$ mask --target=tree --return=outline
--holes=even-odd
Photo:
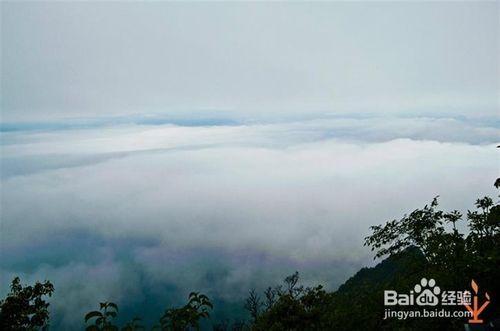
[[[467,210],[468,232],[462,233],[458,229],[455,224],[462,219],[463,215],[457,211],[447,213],[438,209],[438,202],[437,198],[423,208],[418,209],[398,220],[390,221],[384,224],[371,227],[372,235],[365,237],[365,245],[370,247],[376,253],[375,257],[393,256],[410,247],[415,247],[422,252],[427,262],[426,273],[439,280],[440,284],[452,288],[467,288],[471,279],[475,279],[495,297],[500,295],[499,281],[500,275],[500,205],[496,203],[489,197],[484,197],[476,200],[475,204],[476,210]],[[489,310],[489,314],[500,313],[500,308],[498,304],[493,304]],[[453,225],[451,230],[446,228],[446,223]]]
[[[329,295],[323,290],[322,286],[311,288],[299,285],[299,272],[295,273],[285,278],[283,284],[273,288],[269,287],[264,293],[266,300],[264,304],[265,310],[260,312],[261,303],[260,298],[254,291],[250,291],[245,307],[250,313],[254,321],[252,330],[285,330],[289,331],[298,330],[320,330],[324,329],[321,317],[326,316],[327,303],[329,299]]]
[[[208,318],[210,314],[209,313],[213,306],[209,299],[206,295],[193,292],[189,294],[188,303],[182,307],[178,308],[171,308],[166,310],[166,311],[160,320],[160,329],[167,331],[184,331],[190,328],[194,328],[196,330],[200,330],[200,320],[204,318]]]
[[[250,315],[254,322],[256,321],[259,315],[260,310],[261,306],[260,298],[257,294],[254,288],[249,291],[249,295],[247,298],[245,302],[244,308],[249,311]]]
[[[10,288],[10,292],[5,299],[0,301],[0,329],[5,330],[36,330],[40,328],[46,328],[48,324],[49,314],[48,308],[49,304],[44,299],[45,296],[51,296],[54,290],[54,286],[48,280],[42,283],[37,282],[32,286],[22,286],[19,277],[13,279]]]
[[[94,324],[91,325],[86,328],[87,331],[118,331],[118,327],[113,324],[113,320],[117,317],[118,311],[118,307],[115,303],[111,302],[104,302],[100,304],[100,311],[91,311],[85,315],[85,324],[92,320]]]

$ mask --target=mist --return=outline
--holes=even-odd
[[[138,304],[178,303],[193,289],[203,291],[231,307],[222,306],[220,315],[240,310],[247,290],[277,283],[286,275],[300,269],[305,284],[321,283],[333,290],[361,267],[372,264],[372,253],[363,246],[363,239],[369,232],[369,226],[387,221],[426,204],[438,194],[443,206],[467,206],[479,195],[493,194],[491,183],[499,168],[494,142],[499,134],[496,127],[451,119],[391,119],[389,126],[384,119],[322,118],[303,121],[208,126],[150,125],[122,125],[83,129],[18,131],[5,132],[2,147],[2,274],[5,278],[21,273],[27,280],[50,279],[58,285],[53,308],[62,328],[79,323],[78,317],[100,300],[112,299],[127,308]],[[430,130],[428,122],[443,128]]]

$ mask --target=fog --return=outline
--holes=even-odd
[[[61,325],[69,325],[100,300],[111,299],[126,307],[142,302],[153,304],[179,302],[190,290],[203,290],[218,300],[233,303],[232,310],[238,310],[248,288],[271,285],[295,270],[301,271],[306,284],[321,283],[333,290],[362,266],[371,265],[373,256],[363,245],[363,237],[369,233],[369,226],[387,221],[426,204],[437,194],[445,208],[467,208],[479,195],[494,194],[492,183],[498,171],[498,159],[493,141],[498,140],[499,130],[493,126],[451,119],[407,118],[382,119],[322,118],[303,121],[208,126],[148,125],[121,125],[82,129],[5,132],[2,147],[2,275],[7,278],[20,273],[26,280],[51,279],[56,285],[54,309]]]

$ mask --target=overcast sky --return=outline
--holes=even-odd
[[[232,116],[249,118],[266,114],[284,115],[320,113],[387,112],[402,114],[439,113],[469,115],[496,115],[499,73],[498,58],[499,2],[381,3],[360,2],[312,3],[141,3],[121,2],[39,3],[2,1],[2,121],[43,120],[72,117],[114,116],[135,113],[164,113],[189,117],[192,113],[223,111]]]

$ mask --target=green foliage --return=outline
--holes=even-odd
[[[426,276],[435,278],[444,287],[454,289],[466,289],[473,278],[495,298],[500,297],[500,291],[498,279],[500,279],[500,205],[487,196],[475,201],[475,210],[468,210],[466,216],[468,231],[460,232],[455,224],[463,219],[463,215],[457,211],[447,213],[438,209],[438,202],[435,198],[431,204],[413,212],[398,221],[394,220],[371,228],[373,233],[365,239],[365,245],[370,246],[376,253],[376,257],[391,256],[410,247],[415,247],[422,252],[427,262],[424,269]],[[487,311],[481,316],[486,319],[500,313],[498,302],[492,302]],[[450,323],[458,323],[452,319]],[[451,228],[445,225],[451,223]]]
[[[311,330],[315,329],[320,330],[322,327],[322,318],[325,314],[326,305],[331,295],[323,290],[322,286],[311,288],[299,285],[299,275],[296,271],[295,273],[285,278],[283,284],[273,288],[269,288],[264,292],[265,300],[261,303],[261,299],[254,290],[250,291],[249,296],[246,301],[245,307],[250,313],[254,321],[252,328],[254,330]]]
[[[457,211],[446,213],[437,209],[438,205],[437,199],[433,200],[431,204],[413,212],[398,221],[394,220],[382,225],[372,227],[373,234],[367,237],[364,243],[376,252],[376,257],[392,255],[413,246],[422,251],[428,263],[428,271],[446,285],[452,288],[462,288],[473,278],[480,281],[483,287],[496,294],[498,293],[498,281],[500,274],[500,206],[487,196],[477,200],[475,204],[476,210],[468,211],[466,217],[468,224],[468,231],[464,233],[457,230],[456,223],[464,217]],[[451,230],[444,227],[447,222],[452,224]]]
[[[17,276],[12,282],[10,288],[10,292],[5,299],[0,301],[0,329],[5,330],[37,330],[41,328],[46,328],[48,323],[49,315],[48,309],[49,305],[44,299],[45,296],[51,296],[55,288],[48,280],[43,283],[37,282],[32,286],[22,286],[20,280]]]
[[[433,249],[435,245],[434,244],[441,236],[444,232],[443,224],[444,214],[442,211],[436,209],[438,205],[437,197],[432,200],[430,205],[423,206],[424,208],[413,211],[410,215],[406,215],[400,220],[392,220],[383,225],[372,226],[370,229],[374,232],[365,239],[365,245],[370,246],[373,251],[375,249],[377,258],[389,255],[393,255],[401,252],[408,247],[415,246],[422,250],[427,257],[432,258],[434,253]]]
[[[142,319],[138,317],[134,317],[130,322],[126,323],[124,327],[122,327],[121,331],[134,331],[145,330],[144,326],[142,326],[141,321],[142,323]]]
[[[113,320],[117,317],[118,311],[118,307],[115,303],[109,302],[100,303],[100,311],[91,311],[85,315],[85,323],[89,323],[87,322],[92,321],[94,323],[86,328],[87,331],[117,331],[120,329],[115,325],[113,324]]]
[[[209,317],[209,311],[214,307],[207,296],[196,292],[189,293],[188,303],[182,307],[178,308],[171,308],[166,310],[166,311],[160,320],[160,329],[166,331],[184,331],[193,328],[198,331],[200,327],[200,320]]]

